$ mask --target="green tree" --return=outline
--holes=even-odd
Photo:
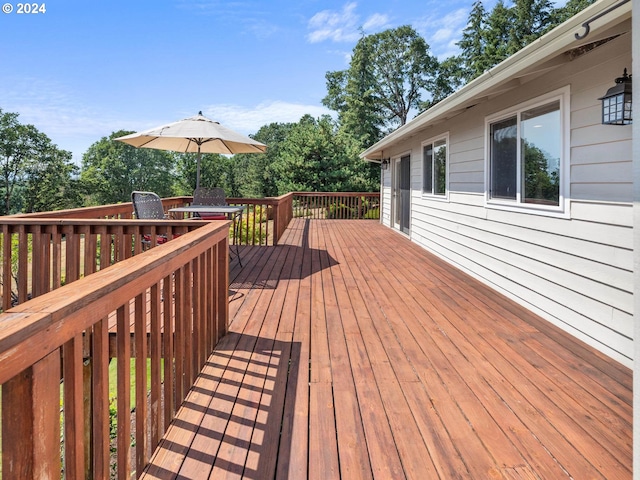
[[[432,96],[428,101],[421,102],[419,110],[424,111],[450,95],[465,84],[468,73],[464,71],[462,67],[464,63],[460,56],[454,56],[446,59],[439,64],[436,70],[437,74],[430,92]]]
[[[238,181],[239,196],[253,198],[267,197],[278,195],[278,188],[276,184],[274,171],[272,165],[278,162],[281,155],[282,147],[296,124],[292,123],[278,123],[274,122],[260,128],[253,138],[267,145],[267,151],[263,154],[239,154],[234,157],[235,161],[234,166],[237,170],[236,177]]]
[[[82,197],[77,178],[79,167],[72,162],[72,156],[70,152],[59,150],[52,146],[44,152],[39,162],[32,163],[27,170],[26,182],[24,196],[24,212],[31,212],[48,211],[81,207]]]
[[[446,74],[452,75],[451,80],[455,83],[461,78],[467,82],[477,77],[591,4],[596,0],[569,0],[564,7],[554,9],[550,0],[514,0],[513,5],[508,7],[503,0],[499,0],[491,11],[487,12],[481,0],[477,0],[473,5],[468,18],[467,25],[458,44],[461,50],[460,57],[453,60],[459,60],[459,70],[442,71],[438,83],[446,83]]]
[[[362,39],[355,47],[352,56],[349,70],[338,72],[327,72],[328,90],[330,95],[335,91],[339,96],[333,102],[327,102],[327,107],[331,103],[335,104],[333,109],[339,112],[339,119],[343,129],[350,132],[354,137],[358,138],[363,146],[373,143],[382,137],[385,120],[384,110],[373,87],[376,81],[374,74],[373,59],[374,54],[372,42]],[[339,104],[344,104],[341,109]]]
[[[515,3],[511,10],[513,19],[511,26],[509,38],[509,44],[506,52],[510,55],[518,51],[551,29],[554,25],[552,20],[554,11],[550,0],[515,0]]]
[[[297,124],[293,125],[285,140],[279,147],[280,153],[279,157],[269,168],[273,172],[279,195],[291,191],[370,191],[377,189],[379,172],[375,166],[359,159],[358,154],[361,148],[357,139],[338,128],[338,124],[327,115],[317,119],[306,114]]]
[[[227,196],[238,196],[238,190],[234,167],[235,156],[232,157],[219,154],[201,154],[201,174],[200,185],[203,187],[219,187],[224,188]],[[197,172],[197,154],[191,153],[175,154],[176,174],[176,194],[191,195],[195,189]]]
[[[543,203],[557,205],[559,201],[559,159],[550,157],[550,155],[534,145],[525,141],[523,142],[524,154],[524,197],[526,202]]]
[[[564,7],[561,7],[555,10],[553,16],[553,24],[556,25],[562,23],[586,8],[595,2],[595,0],[568,0]]]
[[[387,131],[405,124],[411,111],[419,108],[423,97],[430,94],[436,73],[437,61],[429,52],[429,47],[425,40],[410,26],[402,26],[361,38],[354,49],[349,69],[339,72],[328,72],[326,76],[328,94],[323,100],[323,105],[338,111],[340,123],[344,129],[348,131],[364,146],[376,141]]]
[[[486,53],[486,26],[488,14],[485,9],[481,1],[477,0],[473,5],[468,19],[466,28],[463,30],[461,39],[457,44],[461,51],[459,59],[461,76],[467,81],[480,75],[490,67]]]
[[[509,56],[509,50],[511,30],[514,19],[511,11],[505,4],[503,0],[499,0],[487,17],[486,27],[483,32],[485,46],[483,63],[486,65],[487,70],[504,60]]]
[[[87,204],[106,204],[130,201],[131,192],[135,190],[153,191],[162,197],[171,196],[173,192],[174,174],[174,154],[166,151],[138,148],[113,140],[132,132],[122,131],[117,131],[91,145],[83,157],[80,177],[80,181],[87,195]]]
[[[70,187],[71,177],[74,172],[69,152],[58,149],[45,134],[39,131],[32,125],[25,125],[18,122],[18,113],[4,112],[0,109],[0,192],[2,192],[3,201],[0,207],[0,213],[4,215],[17,212],[25,208],[29,211],[75,206],[73,196],[66,202],[62,201],[59,195],[74,194]],[[58,198],[54,195],[48,195],[46,182],[42,182],[41,172],[46,172],[56,176],[55,182],[58,188]]]

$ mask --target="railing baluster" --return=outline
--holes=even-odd
[[[29,245],[28,236],[24,225],[20,225],[18,228],[18,245],[23,247],[18,249],[18,269],[17,273],[18,277],[17,285],[18,291],[18,303],[24,303],[28,298],[28,255],[29,251],[28,246]],[[24,248],[25,245],[28,248]]]
[[[82,478],[86,476],[84,463],[85,455],[85,437],[83,385],[83,364],[82,335],[77,335],[72,339],[64,344],[63,349],[64,407],[64,439],[65,477],[70,478]]]
[[[79,279],[80,249],[80,244],[79,237],[76,233],[73,225],[66,225],[63,230],[65,234],[66,259],[65,266],[65,283],[70,283]]]
[[[117,470],[118,478],[123,479],[129,479],[131,471],[130,464],[130,453],[131,435],[130,418],[131,414],[130,409],[130,362],[131,358],[129,313],[130,307],[128,301],[125,305],[119,307],[116,314],[117,320],[117,397],[117,453]]]
[[[12,300],[12,285],[13,281],[12,270],[12,232],[9,225],[3,224],[2,227],[3,251],[3,268],[2,272],[3,292],[2,310],[5,311],[11,308]]]
[[[109,406],[109,366],[108,321],[106,317],[96,323],[93,328],[92,343],[93,347],[91,360],[92,374],[92,440],[91,457],[93,461],[93,479],[109,478],[110,470],[110,439]]]
[[[204,302],[203,307],[205,315],[205,330],[204,328],[205,345],[207,357],[212,352],[216,342],[215,335],[215,331],[213,327],[213,323],[215,316],[215,297],[214,284],[215,280],[214,273],[214,262],[212,250],[208,249],[204,255],[205,268],[203,274],[203,298]]]
[[[194,372],[198,372],[200,368],[202,359],[204,355],[204,349],[202,343],[202,325],[201,321],[202,313],[202,290],[200,271],[201,273],[200,256],[192,261],[192,272],[193,278],[191,290],[192,290],[193,308],[193,349],[192,368]]]
[[[187,313],[185,309],[184,290],[183,278],[184,274],[184,267],[174,272],[175,278],[175,346],[175,388],[176,404],[179,405],[183,401],[185,393],[184,390],[184,371],[185,329],[184,325],[185,321],[184,317]]]
[[[226,333],[228,328],[229,314],[228,296],[229,276],[229,258],[228,253],[228,238],[214,246],[217,256],[215,268],[216,290],[216,331],[216,342],[220,340]]]
[[[150,402],[151,430],[150,441],[152,450],[156,448],[162,435],[162,427],[161,397],[162,393],[161,386],[162,343],[161,330],[161,313],[160,309],[161,297],[161,284],[157,283],[151,286],[150,297],[150,358],[151,380],[151,398]]]
[[[52,228],[52,268],[53,272],[52,285],[51,289],[58,289],[62,284],[62,236],[61,227],[55,224]]]
[[[135,324],[134,328],[135,346],[135,382],[136,408],[135,423],[136,429],[135,433],[136,449],[136,476],[139,477],[150,456],[148,449],[147,436],[147,321],[146,308],[147,292],[143,294],[137,295],[135,299]]]
[[[183,268],[183,301],[182,305],[184,333],[183,339],[184,359],[183,396],[179,401],[182,403],[195,378],[195,373],[193,367],[194,340],[193,335],[193,319],[192,308],[193,304],[192,291],[192,284],[193,280],[192,275],[192,262],[188,262]]]
[[[32,259],[42,259],[43,257],[41,231],[42,229],[40,225],[34,225],[31,227],[32,249],[32,253],[31,257],[29,278],[31,278],[31,287],[32,299],[46,292],[43,287],[44,263],[42,260],[35,262]]]
[[[174,341],[175,338],[174,333],[173,311],[174,307],[174,284],[175,276],[170,275],[164,278],[162,282],[162,298],[163,320],[163,354],[164,362],[163,366],[164,376],[163,390],[164,406],[164,430],[167,428],[174,416],[176,409],[175,391],[174,386],[175,382],[174,371],[174,360],[175,356],[174,351],[175,346]]]
[[[83,244],[83,267],[81,271],[82,277],[96,272],[96,242],[95,235],[92,234],[90,225],[84,225],[79,229],[79,233],[84,241]]]

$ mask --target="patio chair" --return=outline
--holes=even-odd
[[[167,215],[164,211],[162,201],[158,195],[153,192],[139,191],[132,191],[131,198],[136,219],[144,219],[157,220],[168,219]],[[142,240],[143,248],[146,249],[151,245],[151,236],[145,233]],[[157,244],[162,244],[168,241],[167,235],[161,234],[156,237]]]
[[[139,219],[167,219],[168,217],[164,211],[162,202],[159,196],[153,192],[137,191],[133,191],[131,195],[132,203],[133,204],[135,217]]]
[[[212,188],[200,187],[194,191],[192,205],[228,206],[226,200],[226,196],[223,188],[217,187]],[[217,214],[195,214],[204,220],[226,220],[228,216]]]
[[[192,204],[195,205],[220,206],[228,206],[224,189],[219,187],[208,188],[206,187],[200,187],[194,191],[193,200]],[[241,218],[241,213],[235,213],[233,216],[233,234],[236,255],[242,268],[238,244],[236,240],[238,236],[238,230],[241,226],[237,219]],[[195,214],[203,220],[225,220],[229,218],[227,215],[217,213],[197,213]]]

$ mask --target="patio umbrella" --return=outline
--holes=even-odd
[[[234,131],[204,116],[199,111],[199,114],[179,121],[144,131],[120,137],[115,139],[139,148],[147,148],[172,151],[197,153],[197,169],[196,188],[200,187],[200,161],[201,153],[216,153],[225,154],[248,153],[262,153],[266,151],[266,145]]]

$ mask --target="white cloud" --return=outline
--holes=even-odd
[[[380,14],[376,13],[369,17],[364,24],[362,28],[367,34],[371,31],[375,31],[384,29],[389,28],[390,24],[389,17],[384,14]]]
[[[228,127],[246,135],[255,133],[263,126],[274,122],[281,123],[298,122],[303,115],[309,114],[315,117],[333,113],[328,109],[321,106],[286,102],[277,100],[264,102],[252,107],[230,104],[223,104],[211,105],[203,110],[204,115]]]
[[[462,32],[466,26],[469,12],[469,8],[460,8],[449,13],[442,17],[433,15],[422,19],[414,23],[414,28],[423,35],[430,47],[432,53],[441,59],[457,54],[459,50],[456,44],[462,38]]]
[[[116,117],[90,106],[82,101],[66,85],[40,78],[25,78],[1,77],[0,82],[0,98],[4,99],[1,107],[4,112],[14,112],[19,114],[18,121],[22,124],[32,124],[41,132],[47,135],[59,148],[71,151],[75,160],[79,162],[80,157],[92,143],[124,127],[123,122]]]
[[[389,27],[389,19],[387,15],[383,14],[375,13],[371,15],[362,23],[359,16],[356,12],[357,3],[353,2],[344,5],[341,11],[329,10],[324,10],[315,14],[308,22],[308,27],[310,32],[307,36],[310,43],[317,43],[328,40],[335,42],[356,42],[361,36],[360,29],[368,33]]]

